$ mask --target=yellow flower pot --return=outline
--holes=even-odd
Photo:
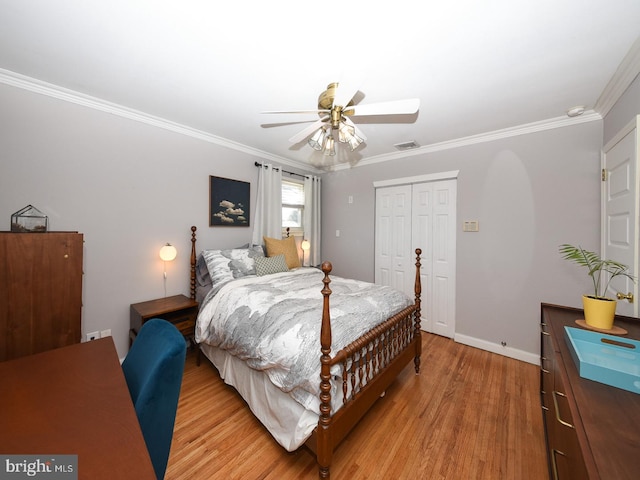
[[[607,298],[596,298],[592,296],[583,295],[583,306],[586,324],[599,329],[608,330],[613,329],[614,320],[616,309],[616,300]]]

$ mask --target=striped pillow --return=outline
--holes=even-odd
[[[269,257],[255,257],[255,264],[256,272],[257,276],[262,276],[281,272],[285,272],[289,270],[285,258],[285,254],[280,254],[275,256]]]

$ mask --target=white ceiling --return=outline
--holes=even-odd
[[[443,1],[419,0],[318,2],[291,0],[208,1],[204,0],[0,0],[0,81],[23,86],[49,84],[39,91],[54,92],[60,87],[99,99],[121,112],[128,112],[208,139],[292,165],[327,166],[326,160],[305,143],[291,145],[287,140],[318,117],[290,115],[277,116],[260,114],[267,110],[316,109],[318,96],[329,83],[363,75],[359,96],[360,105],[416,97],[422,102],[417,116],[353,118],[369,139],[353,154],[343,148],[333,161],[343,165],[390,159],[400,154],[393,144],[415,140],[423,149],[453,140],[533,123],[558,121],[569,107],[584,105],[589,116],[602,114],[602,95],[629,53],[638,49],[640,30],[640,0],[473,0]]]

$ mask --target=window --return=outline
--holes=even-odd
[[[290,180],[282,180],[282,224],[283,232],[290,227],[290,234],[303,235],[303,216],[305,195],[304,194],[304,184]]]

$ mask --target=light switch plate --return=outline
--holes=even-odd
[[[478,232],[479,230],[479,222],[476,220],[470,220],[468,221],[464,221],[463,224],[463,231],[466,232]]]

